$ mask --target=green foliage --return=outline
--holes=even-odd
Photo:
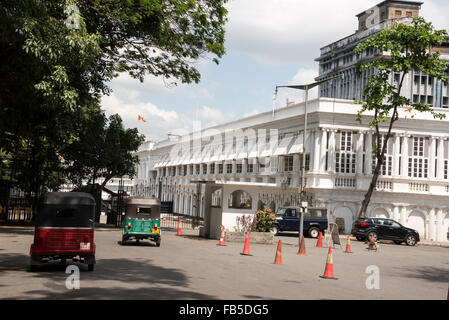
[[[356,54],[361,54],[368,49],[375,49],[378,54],[369,60],[362,66],[362,70],[374,68],[375,73],[371,78],[364,90],[365,99],[355,102],[363,105],[358,112],[357,121],[362,124],[362,115],[369,111],[373,116],[368,126],[375,128],[374,154],[377,160],[371,183],[365,196],[359,214],[360,219],[364,217],[372,195],[376,187],[376,183],[379,176],[381,167],[385,160],[385,154],[394,123],[399,120],[399,111],[410,112],[429,112],[437,119],[445,119],[445,114],[437,112],[429,105],[425,103],[416,103],[401,94],[405,78],[411,71],[422,72],[445,83],[449,83],[449,78],[446,73],[449,66],[449,62],[440,59],[442,55],[437,51],[438,47],[449,42],[449,36],[445,30],[435,30],[432,24],[427,22],[422,18],[414,18],[411,24],[395,23],[391,28],[383,30],[376,35],[362,42],[356,49]],[[383,145],[381,141],[380,126],[386,123],[389,127]],[[399,83],[390,84],[390,80],[395,73],[400,73]]]
[[[268,208],[266,211],[262,210],[257,211],[256,216],[256,220],[255,224],[256,226],[256,230],[259,232],[269,232],[273,230],[272,222],[276,221],[276,217],[274,213],[272,213],[272,210]]]
[[[54,187],[60,182],[60,171],[71,167],[70,177],[77,181],[83,177],[107,177],[111,174],[133,174],[135,159],[129,156],[129,151],[137,149],[136,145],[142,141],[136,130],[125,130],[118,116],[106,120],[100,109],[100,96],[111,92],[107,85],[119,72],[127,72],[142,81],[146,73],[188,83],[200,81],[200,75],[194,63],[200,58],[211,58],[216,62],[224,53],[224,26],[226,19],[225,0],[55,0],[2,0],[0,9],[0,177],[15,176],[13,183],[36,191],[41,185]],[[103,148],[95,142],[112,138],[116,152],[106,143]],[[66,160],[63,167],[57,158],[62,154]],[[102,163],[100,157],[110,157],[111,163]],[[109,127],[103,127],[108,122]]]
[[[398,108],[403,107],[408,112],[415,110],[419,112],[431,112],[435,118],[442,119],[446,115],[434,111],[427,103],[416,103],[400,94],[405,76],[412,71],[421,71],[446,83],[449,83],[449,78],[446,74],[449,65],[447,61],[440,60],[441,54],[431,49],[449,41],[448,33],[444,30],[435,30],[432,23],[428,23],[422,18],[415,18],[411,24],[397,23],[390,29],[385,29],[375,36],[366,40],[356,48],[356,53],[361,54],[368,48],[376,49],[382,53],[363,65],[362,69],[375,68],[376,74],[372,76],[368,84],[365,88],[364,93],[367,98],[356,102],[362,104],[362,108],[358,112],[357,120],[361,123],[363,114],[368,111],[375,111],[375,116],[369,124],[372,128],[388,121],[392,118],[394,122],[398,119]],[[390,84],[391,73],[401,73],[401,80],[397,86]]]

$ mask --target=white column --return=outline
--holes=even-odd
[[[356,146],[356,174],[358,175],[362,175],[363,171],[363,142],[364,134],[363,132],[359,132],[357,139]]]
[[[314,156],[313,157],[313,172],[317,172],[319,171],[320,153],[320,145],[322,138],[322,132],[317,129],[314,133],[314,143],[313,147],[314,153],[313,151]]]
[[[435,241],[436,239],[435,221],[436,221],[435,209],[433,208],[429,210],[428,228],[428,233],[427,233],[429,241],[430,240]]]
[[[320,154],[320,160],[319,171],[321,172],[325,172],[326,160],[326,155],[327,137],[327,131],[325,130],[323,130],[321,134]]]
[[[398,221],[400,220],[400,210],[398,209],[401,209],[397,206],[396,205],[393,209],[393,220]]]
[[[294,154],[293,157],[293,172],[298,174],[300,169],[300,155],[298,154]]]
[[[248,163],[248,159],[243,159],[242,162],[242,174],[247,174]]]
[[[401,210],[400,218],[400,222],[403,226],[406,222],[406,217],[407,209],[406,207],[402,207]]]
[[[330,133],[329,142],[328,161],[328,171],[333,172],[335,172],[336,151],[336,140],[335,138],[336,130],[331,130]]]
[[[368,132],[366,135],[365,157],[365,175],[372,175],[372,155],[373,157],[372,150],[372,140],[373,136],[372,132]]]
[[[402,155],[401,172],[401,177],[408,177],[408,140],[409,136],[405,135],[404,135],[403,139],[401,157]]]
[[[437,179],[442,180],[444,177],[444,142],[443,138],[439,138],[438,141],[438,152],[437,175]]]
[[[435,226],[436,232],[436,240],[439,241],[444,241],[445,239],[445,231],[447,230],[443,230],[443,223],[442,225],[443,219],[443,210],[441,209],[437,209],[437,213]]]
[[[393,176],[399,176],[399,170],[400,164],[399,166],[400,148],[400,137],[399,135],[395,135],[394,137],[393,152]]]
[[[431,179],[434,179],[435,177],[436,170],[435,163],[436,145],[436,139],[435,137],[431,137],[431,140],[429,154],[429,173],[428,177]]]

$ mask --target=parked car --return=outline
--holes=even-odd
[[[327,209],[319,208],[310,208],[307,213],[304,217],[304,222],[303,229],[304,235],[314,238],[318,238],[320,231],[324,235],[325,230],[328,228]],[[273,223],[273,231],[276,236],[279,232],[286,231],[299,231],[299,227],[300,223],[299,218],[300,208],[294,207],[289,207],[285,208],[280,208],[276,213],[276,222]]]
[[[352,234],[360,241],[370,240],[372,235],[373,241],[384,240],[393,240],[395,244],[400,244],[404,242],[409,246],[413,246],[420,241],[419,233],[416,230],[402,226],[400,223],[391,219],[377,218],[362,218],[357,220],[353,223]]]

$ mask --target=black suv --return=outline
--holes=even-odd
[[[351,234],[355,236],[358,241],[370,240],[372,235],[374,241],[383,240],[393,240],[397,244],[404,242],[409,246],[413,246],[420,241],[419,234],[416,230],[405,227],[393,220],[381,218],[362,218],[356,220],[353,224],[353,226]]]

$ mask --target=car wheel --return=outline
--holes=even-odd
[[[394,240],[394,243],[398,245],[402,244],[402,241],[396,240]]]
[[[320,231],[318,228],[312,228],[310,229],[309,229],[308,233],[311,238],[318,238]]]
[[[417,240],[415,236],[410,234],[411,235],[407,235],[406,240],[407,241],[405,241],[408,246],[415,246],[416,244],[416,240]]]
[[[272,231],[274,235],[278,235],[279,233],[279,227],[275,225],[274,225],[272,229]]]
[[[378,234],[376,232],[372,231],[373,232],[369,232],[367,237],[368,241],[371,241],[371,236],[373,240],[373,242],[377,242],[379,240],[378,238]]]

